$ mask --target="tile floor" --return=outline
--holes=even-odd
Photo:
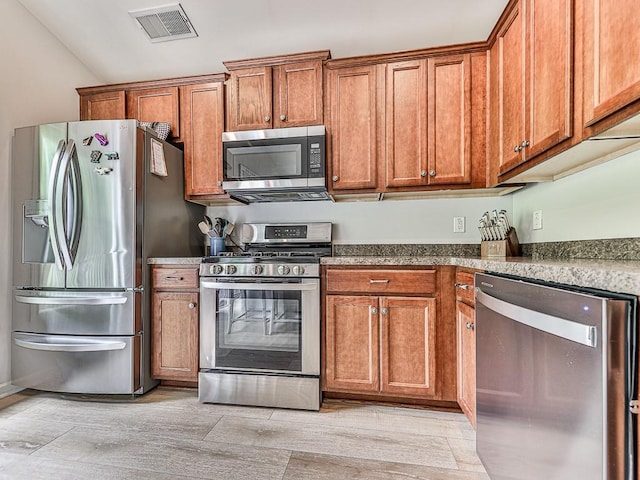
[[[0,400],[0,479],[90,479],[94,480],[113,479],[321,480],[346,479],[369,480],[489,480],[475,453],[475,434],[463,414],[344,402],[325,402],[320,413],[276,409],[200,404],[194,390],[158,388],[135,400],[88,399],[27,391]]]

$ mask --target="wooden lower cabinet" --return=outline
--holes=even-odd
[[[474,427],[475,429],[475,406],[476,402],[475,383],[475,315],[474,308],[461,302],[456,302],[457,328],[458,364],[457,393],[458,404]]]
[[[153,269],[152,318],[152,376],[157,379],[184,382],[197,382],[199,359],[198,351],[199,345],[199,330],[197,269],[191,268],[169,268],[163,267]]]
[[[476,360],[475,356],[476,344],[475,334],[474,283],[474,273],[459,270],[456,274],[456,304],[457,338],[457,402],[475,429],[476,423]]]
[[[326,353],[325,386],[327,390],[375,394],[379,393],[392,395],[396,397],[431,397],[436,395],[435,368],[435,328],[436,302],[434,298],[388,296],[374,297],[355,295],[329,295],[326,299]]]

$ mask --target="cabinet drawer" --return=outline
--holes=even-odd
[[[404,294],[431,294],[436,292],[436,270],[371,269],[353,270],[336,270],[328,269],[327,274],[326,290],[331,293],[355,292],[362,293],[385,294],[393,293]]]
[[[154,268],[152,274],[152,285],[154,289],[165,288],[194,289],[198,289],[198,268]]]
[[[475,305],[474,304],[474,274],[467,272],[457,272],[456,275],[455,285],[456,289],[456,299],[465,303],[471,306]]]

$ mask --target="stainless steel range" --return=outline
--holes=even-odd
[[[200,267],[200,352],[199,401],[204,402],[319,410],[320,404],[320,258],[331,254],[331,223],[297,223],[293,224],[243,224],[241,232],[242,251],[205,258]]]

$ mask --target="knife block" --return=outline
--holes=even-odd
[[[511,227],[504,240],[484,241],[481,242],[481,258],[501,258],[521,256],[521,249],[515,229]]]

